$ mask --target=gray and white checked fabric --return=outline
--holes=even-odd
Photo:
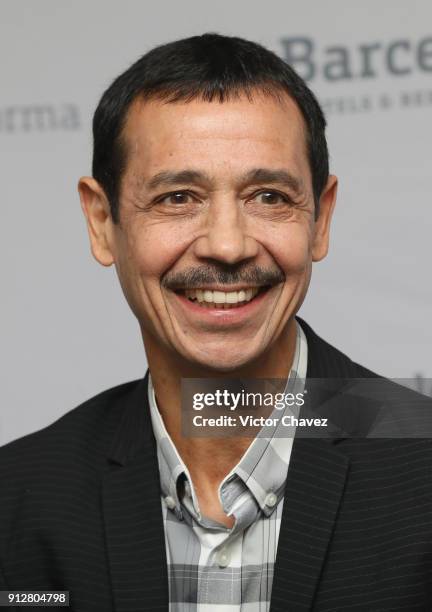
[[[225,512],[234,516],[235,522],[231,529],[201,515],[193,484],[189,473],[166,430],[157,406],[152,383],[149,377],[149,399],[152,424],[156,440],[161,483],[162,505],[168,568],[170,612],[268,612],[269,608],[283,503],[283,495],[293,441],[293,437],[277,437],[277,426],[269,435],[269,428],[260,431],[238,463],[222,482],[219,489],[219,496]],[[307,340],[298,322],[295,355],[285,391],[295,383],[297,392],[302,392],[307,368]]]

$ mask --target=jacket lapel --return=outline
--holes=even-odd
[[[102,501],[109,566],[116,612],[141,612],[145,610],[166,611],[168,607],[168,587],[166,554],[160,495],[159,475],[155,445],[152,434],[147,396],[147,375],[128,398],[122,400],[122,417],[111,450],[108,470],[103,480]]]
[[[337,447],[337,440],[295,438],[287,478],[272,592],[271,605],[271,612],[299,612],[313,609],[313,602],[323,568],[326,555],[335,526],[349,469],[349,460]],[[302,319],[298,320],[306,335],[308,346],[308,363],[307,378],[341,378],[341,388],[344,383],[344,378],[359,376],[358,371],[347,357],[320,339]]]
[[[296,612],[311,610],[314,596],[319,580],[328,546],[332,535],[348,472],[348,459],[336,450],[328,440],[295,438],[287,479],[272,592],[271,605],[271,612]]]

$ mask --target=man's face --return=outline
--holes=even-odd
[[[225,371],[244,366],[258,359],[276,343],[303,301],[310,280],[312,259],[322,259],[325,254],[334,192],[323,198],[320,220],[315,224],[311,174],[307,157],[304,121],[295,103],[287,96],[281,101],[257,93],[252,102],[245,97],[222,103],[195,100],[187,103],[135,102],[129,112],[123,135],[128,155],[120,192],[120,223],[109,227],[108,243],[124,293],[141,326],[145,342],[156,342],[183,359],[208,368]]]

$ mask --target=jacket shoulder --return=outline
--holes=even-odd
[[[101,538],[98,513],[101,479],[107,468],[107,458],[114,434],[129,403],[129,398],[141,381],[132,381],[104,391],[82,403],[45,428],[11,442],[0,448],[0,580],[6,564],[16,562],[26,565],[26,556],[31,549],[35,555],[41,554],[40,547],[45,543],[52,555],[56,555],[52,551],[61,544],[67,551],[72,539],[77,542],[83,533],[89,532],[94,541]]]
[[[0,448],[0,481],[2,489],[6,482],[13,479],[16,483],[20,477],[54,469],[66,463],[75,461],[84,464],[104,453],[121,415],[123,402],[134,390],[140,381],[134,380],[108,389],[88,399],[46,427],[8,443]]]

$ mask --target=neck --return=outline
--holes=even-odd
[[[212,370],[182,359],[167,350],[158,343],[150,335],[143,331],[143,338],[158,407],[167,430],[195,483],[199,480],[213,487],[217,486],[238,462],[251,442],[251,438],[232,437],[226,438],[183,438],[181,431],[181,378],[213,378],[217,377],[242,378],[275,378],[286,379],[292,366],[296,342],[296,323],[293,317],[288,323],[284,330],[268,351],[255,361],[228,373]]]

